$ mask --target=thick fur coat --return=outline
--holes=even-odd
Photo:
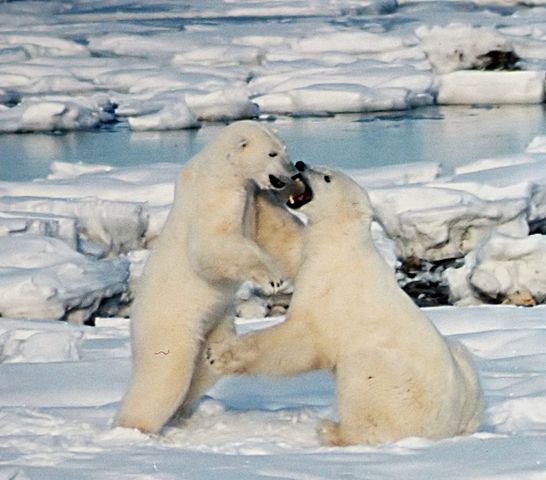
[[[367,193],[348,177],[336,171],[317,170],[308,172],[309,182],[315,199],[298,209],[309,218],[305,233],[304,260],[294,282],[294,292],[286,321],[276,327],[232,338],[221,343],[210,342],[206,354],[211,367],[224,374],[292,375],[315,369],[330,369],[335,373],[339,422],[325,421],[319,430],[323,442],[330,445],[378,444],[412,436],[439,438],[472,433],[478,428],[483,407],[480,386],[467,352],[461,344],[445,340],[425,315],[399,287],[393,273],[373,244],[370,231],[372,210]]]
[[[268,129],[257,122],[241,121],[224,128],[217,138],[183,167],[177,181],[173,206],[145,267],[132,310],[131,336],[133,361],[130,384],[113,425],[154,433],[159,432],[188,396],[197,397],[213,380],[194,378],[192,392],[188,393],[204,337],[214,328],[225,320],[227,326],[216,330],[214,339],[218,340],[229,327],[233,314],[233,297],[241,283],[250,280],[267,295],[285,289],[289,277],[297,271],[300,236],[299,226],[288,213],[273,205],[268,198],[267,190],[287,184],[295,171],[280,140]],[[275,231],[283,232],[280,238],[275,237]]]

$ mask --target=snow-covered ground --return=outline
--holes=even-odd
[[[449,307],[428,309],[427,313],[445,335],[457,337],[474,353],[487,404],[483,427],[473,436],[434,441],[412,438],[379,447],[328,448],[320,446],[315,430],[320,419],[335,415],[333,382],[328,374],[320,372],[285,380],[226,378],[214,388],[191,419],[180,427],[168,427],[162,437],[152,437],[130,430],[108,428],[128,377],[130,365],[127,319],[98,319],[96,327],[82,327],[59,322],[41,322],[3,319],[0,323],[0,356],[4,361],[0,366],[0,479],[96,479],[273,479],[382,479],[538,480],[546,478],[546,313],[545,307],[489,306],[485,307]]]
[[[440,330],[463,341],[474,354],[487,401],[483,426],[476,435],[437,442],[411,439],[379,447],[323,448],[314,432],[319,419],[335,415],[334,386],[324,371],[286,380],[228,378],[215,387],[191,420],[157,438],[109,426],[128,379],[130,364],[127,312],[140,271],[168,213],[179,164],[113,168],[102,157],[90,164],[52,162],[50,176],[25,182],[0,182],[0,480],[78,478],[153,479],[420,479],[546,479],[546,305],[527,308],[492,303],[532,305],[546,302],[546,137],[538,136],[521,154],[479,159],[446,174],[438,161],[347,171],[369,191],[380,223],[374,224],[374,240],[399,275],[401,264],[443,265],[438,271],[421,270],[421,279],[443,283],[456,306],[426,309]],[[416,108],[433,104],[543,103],[546,65],[546,9],[543,1],[483,0],[471,2],[386,0],[160,1],[84,0],[69,2],[0,2],[0,131],[4,133],[99,129],[112,122],[137,131],[207,127],[213,122],[258,116],[270,120],[285,114],[297,116]],[[260,317],[251,323],[241,320],[241,328],[253,328],[269,321]],[[96,319],[95,328],[81,324]]]

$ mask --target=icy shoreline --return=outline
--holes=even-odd
[[[432,163],[399,165],[376,168],[346,170],[369,192],[377,218],[373,231],[376,244],[398,275],[400,283],[420,305],[501,303],[533,305],[546,302],[546,272],[541,261],[546,250],[543,234],[546,222],[546,149],[543,137],[537,137],[524,153],[511,157],[485,159],[458,168],[452,176],[442,176],[440,165]],[[148,253],[161,229],[171,205],[175,179],[180,166],[172,164],[114,168],[110,166],[54,162],[49,177],[28,182],[0,182],[0,315],[33,318],[67,319],[78,322],[92,321],[94,315],[123,314],[132,299],[134,286]],[[241,308],[256,314],[266,314],[264,309]]]

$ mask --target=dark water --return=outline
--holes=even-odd
[[[455,166],[479,159],[521,153],[535,136],[546,133],[546,118],[543,105],[535,106],[511,106],[484,108],[460,107],[433,107],[404,112],[381,113],[361,115],[341,115],[330,118],[303,118],[299,119],[281,118],[268,123],[284,140],[293,159],[300,159],[310,163],[346,168],[382,166],[422,161],[441,163],[447,173]],[[198,130],[159,132],[130,132],[123,123],[105,130],[59,134],[0,134],[0,180],[23,181],[46,176],[52,161],[79,162],[125,166],[164,162],[183,163],[197,152],[216,135],[223,125],[207,125]]]

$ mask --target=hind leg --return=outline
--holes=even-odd
[[[216,369],[212,368],[208,361],[206,361],[202,352],[198,357],[189,389],[180,408],[175,416],[175,421],[190,417],[193,412],[196,404],[203,394],[213,386],[223,375]],[[227,315],[222,322],[208,334],[205,341],[202,346],[201,353],[207,344],[220,344],[229,342],[235,335],[235,330],[233,320],[233,315]]]
[[[190,384],[192,376],[194,363],[199,351],[199,342],[190,335],[178,338],[173,337],[160,343],[152,342],[140,345],[133,353],[133,370],[130,386],[122,402],[121,407],[114,421],[114,426],[133,428],[150,433],[158,433],[179,406]]]
[[[429,406],[421,385],[405,366],[404,359],[396,352],[383,351],[370,354],[357,354],[341,360],[336,367],[336,380],[339,423],[328,421],[322,423],[319,433],[322,442],[329,445],[378,444],[395,441],[408,436],[421,435],[423,431],[423,418]]]

